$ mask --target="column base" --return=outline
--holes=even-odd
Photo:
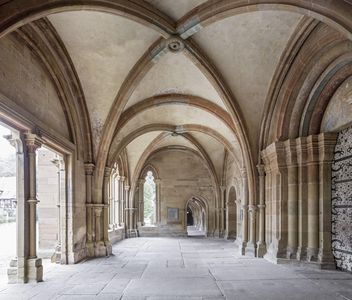
[[[256,255],[256,244],[251,242],[248,242],[245,248],[245,255],[249,257],[255,257]]]
[[[300,261],[296,259],[277,258],[273,260],[268,260],[271,262],[277,264],[284,264],[290,266],[298,267],[302,267],[310,269],[330,270],[335,270],[336,268],[335,263],[326,263],[314,262],[304,261]]]
[[[8,279],[8,283],[10,284],[23,283],[27,283],[27,278],[26,271],[27,269],[26,264],[26,260],[22,258],[15,258],[10,261],[10,263],[9,267],[7,271]]]
[[[280,245],[280,240],[279,242],[275,241],[277,242],[271,242],[267,249],[267,253],[264,256],[265,259],[271,262],[276,263],[277,263],[278,259],[286,259],[286,255],[287,255],[286,250],[287,249]]]
[[[61,245],[57,245],[55,249],[55,253],[53,254],[51,258],[51,262],[54,263],[61,264],[61,256],[62,258],[61,251]]]
[[[319,251],[318,258],[318,262],[324,264],[331,264],[335,265],[335,260],[331,251],[324,251],[324,250],[320,248]]]
[[[224,233],[224,239],[231,240],[235,240],[236,238],[236,232],[231,231],[229,232],[226,230]]]
[[[307,248],[303,247],[298,247],[296,255],[296,259],[300,261],[305,261],[307,258]]]
[[[310,262],[318,262],[318,258],[319,250],[318,248],[312,248],[308,247],[307,250],[307,261]]]
[[[297,248],[291,247],[287,247],[287,259],[296,259],[297,255]]]
[[[10,262],[9,268],[7,269],[8,283],[11,284],[20,283],[19,277],[18,274],[18,263],[17,259],[12,259]],[[23,284],[25,282],[25,278],[23,276],[22,280]]]
[[[257,257],[259,258],[263,258],[267,251],[266,244],[262,242],[258,242],[257,245]]]
[[[104,257],[110,255],[108,254],[110,250],[111,251],[111,246],[110,244],[110,249],[109,251],[109,247],[108,248],[102,240],[95,245],[94,252],[94,256],[97,257]],[[111,252],[109,253],[111,254]]]
[[[90,257],[94,257],[95,255],[95,250],[94,243],[92,242],[87,242],[86,246],[87,252],[87,256]]]
[[[247,242],[239,240],[236,239],[235,243],[238,247],[238,251],[240,255],[244,256],[246,252],[246,250]]]
[[[110,256],[112,253],[112,245],[110,241],[105,241],[106,252],[106,256]]]
[[[217,228],[215,231],[214,229],[213,236],[213,237],[220,238],[220,232]]]
[[[43,281],[43,272],[42,259],[40,258],[31,258],[27,260],[27,274],[28,282],[39,282]]]

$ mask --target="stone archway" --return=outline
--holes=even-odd
[[[187,229],[187,236],[207,236],[207,229],[208,225],[207,218],[208,214],[207,213],[207,206],[204,200],[203,200],[198,197],[193,197],[186,202],[185,213],[186,213],[185,220],[186,220],[185,225]],[[189,214],[193,215],[192,216],[192,224],[188,226]]]

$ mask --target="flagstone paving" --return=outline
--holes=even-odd
[[[195,238],[133,238],[124,240],[114,245],[113,250],[113,255],[109,257],[89,260],[75,265],[57,265],[46,263],[44,282],[36,284],[9,285],[5,284],[0,284],[0,299],[12,300],[31,299],[84,299],[163,300],[174,300],[178,299],[191,300],[255,299],[282,300],[301,299],[313,300],[352,299],[352,275],[347,273],[271,264],[263,259],[250,258],[237,256],[233,242],[215,239]]]

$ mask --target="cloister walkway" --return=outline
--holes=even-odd
[[[337,271],[325,271],[271,264],[263,259],[239,257],[234,254],[234,242],[213,239],[185,238],[136,238],[124,240],[114,245],[113,256],[91,260],[75,265],[60,266],[52,264],[46,266],[44,282],[37,284],[15,285],[0,285],[0,299],[42,299],[117,299],[136,300],[142,299],[155,300],[188,299],[195,300],[206,299],[210,300],[231,299],[260,299],[275,300],[306,299],[313,300],[352,299],[352,275]]]

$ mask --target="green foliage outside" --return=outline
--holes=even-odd
[[[154,210],[156,191],[156,186],[154,181],[154,177],[148,172],[145,183],[144,184],[144,223],[147,224],[153,224],[154,220],[154,216],[155,208]]]

